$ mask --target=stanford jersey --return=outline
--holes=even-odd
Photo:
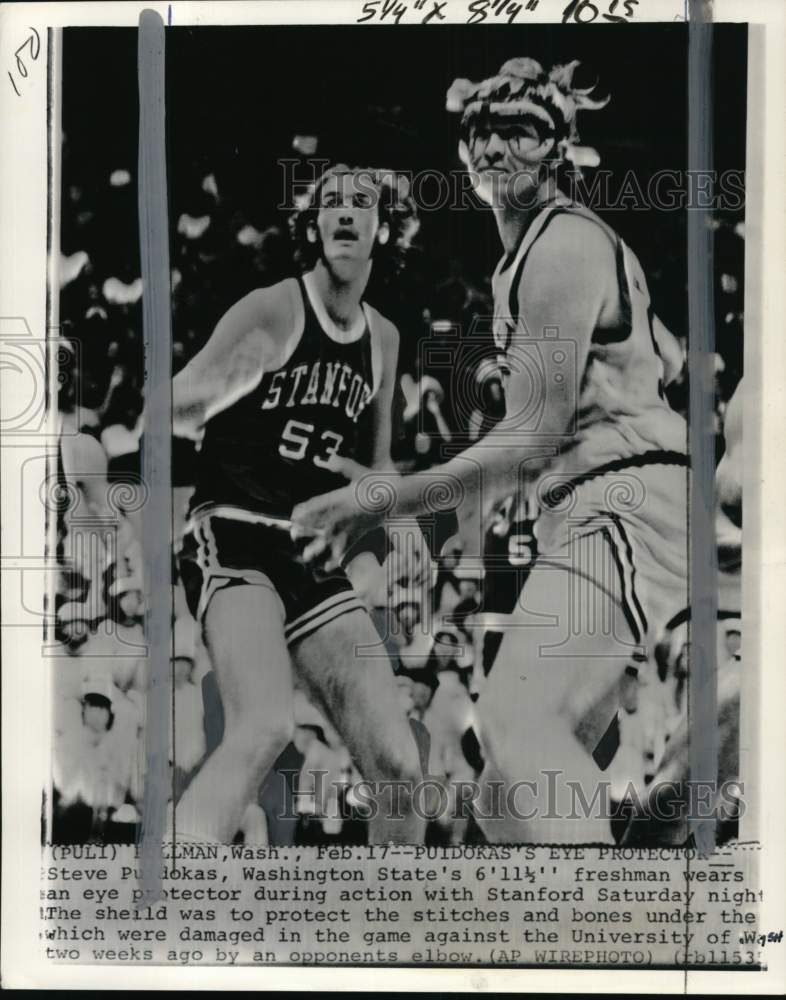
[[[298,281],[304,308],[302,331],[294,331],[288,345],[289,357],[278,370],[266,372],[256,389],[208,422],[199,461],[199,472],[192,510],[208,505],[230,505],[276,517],[288,517],[296,503],[347,484],[344,477],[328,470],[331,455],[351,458],[367,465],[370,459],[367,408],[378,387],[381,362],[372,348],[369,307],[364,304],[362,325],[346,334],[331,323],[307,278]]]
[[[347,484],[344,477],[326,468],[332,454],[369,464],[372,440],[369,405],[380,385],[382,361],[374,325],[376,314],[366,305],[355,329],[345,332],[334,327],[307,275],[297,283],[303,306],[303,321],[291,333],[278,368],[265,374],[256,389],[208,422],[199,459],[197,484],[180,556],[180,567],[188,603],[194,617],[201,622],[215,593],[239,585],[269,587],[275,594],[288,644],[293,645],[339,617],[365,608],[342,569],[321,574],[299,559],[299,547],[290,537],[290,514],[297,503]]]

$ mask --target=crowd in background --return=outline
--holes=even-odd
[[[144,792],[146,669],[143,622],[148,594],[140,557],[138,518],[143,498],[140,451],[144,420],[141,296],[136,229],[136,180],[128,164],[119,163],[106,177],[85,176],[70,159],[66,139],[61,240],[60,350],[63,490],[87,462],[98,484],[107,483],[108,506],[97,513],[94,504],[81,519],[73,501],[57,508],[59,577],[55,604],[53,838],[62,841],[132,841],[139,830]],[[494,631],[477,640],[494,609],[479,561],[465,558],[448,522],[420,533],[401,532],[382,571],[360,562],[357,578],[396,674],[401,703],[410,717],[424,723],[431,736],[431,772],[457,780],[473,778],[482,764],[472,724],[472,707],[493,657]],[[428,468],[455,448],[482,437],[502,414],[504,402],[490,339],[483,341],[492,307],[489,281],[475,277],[458,256],[436,261],[424,240],[409,257],[405,289],[371,287],[370,295],[400,323],[402,338],[393,458],[403,471]],[[271,284],[294,272],[284,212],[263,226],[254,207],[237,205],[205,161],[175,194],[171,233],[173,371],[179,370],[203,344],[223,311],[252,288]],[[351,791],[358,775],[334,728],[300,692],[296,702],[296,736],[249,807],[238,836],[250,842],[313,843],[326,839],[363,842],[366,824]],[[172,677],[171,787],[176,798],[220,739],[223,725],[220,700],[204,647],[176,580]],[[726,405],[741,375],[744,233],[741,218],[715,217],[716,408],[719,433]],[[513,511],[507,504],[488,527],[488,544],[509,559],[509,586],[515,593],[535,555],[534,510]],[[621,772],[616,779],[644,780],[658,763],[635,719],[639,701],[632,687],[623,694]],[[174,532],[176,545],[194,475],[195,446],[177,439],[173,443]],[[448,819],[431,827],[430,838],[459,843],[473,835],[465,820]],[[738,657],[739,618],[730,618],[723,639],[729,658]],[[685,374],[669,390],[673,406],[686,412],[688,389]],[[674,671],[675,684],[684,684],[685,664]],[[673,328],[685,348],[687,329]],[[676,270],[664,261],[665,275]]]

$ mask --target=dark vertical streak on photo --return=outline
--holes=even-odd
[[[145,427],[142,442],[142,479],[149,493],[142,514],[142,547],[152,600],[148,603],[146,624],[149,664],[149,685],[147,705],[147,755],[141,843],[141,881],[146,900],[154,900],[160,890],[160,867],[168,794],[169,700],[170,652],[172,639],[171,592],[171,334],[169,252],[165,138],[164,27],[159,14],[147,9],[139,17],[139,224],[143,294],[142,305],[145,375]]]
[[[689,449],[691,456],[689,587],[692,613],[690,633],[692,658],[689,686],[690,752],[690,774],[692,782],[716,782],[718,749],[716,647],[718,587],[715,530],[715,498],[714,373],[715,341],[713,291],[713,240],[709,211],[698,206],[688,213],[688,268],[689,338],[688,364],[691,374],[689,400]],[[713,169],[712,111],[713,107],[712,53],[714,29],[703,2],[695,0],[691,4],[689,31],[688,142],[688,170],[704,171]],[[715,818],[694,818],[692,825],[696,846],[702,855],[710,854],[715,848]]]

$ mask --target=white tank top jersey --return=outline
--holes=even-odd
[[[614,329],[595,329],[583,373],[570,370],[572,353],[566,352],[565,378],[571,381],[567,390],[576,396],[574,435],[567,437],[561,454],[549,471],[571,480],[600,470],[612,462],[617,469],[630,460],[632,464],[658,464],[659,456],[668,464],[678,456],[678,464],[684,464],[687,444],[687,424],[681,415],[672,410],[663,392],[663,364],[652,328],[652,309],[646,281],[639,261],[619,236],[588,209],[559,198],[542,209],[532,222],[515,250],[501,259],[493,275],[494,313],[494,338],[503,365],[514,333],[532,339],[533,345],[548,346],[541,331],[527,331],[518,313],[518,291],[521,280],[526,282],[526,264],[530,250],[554,219],[563,214],[578,216],[601,228],[612,243],[616,257],[621,309],[620,325]]]
[[[567,428],[560,452],[527,495],[540,509],[534,529],[540,560],[570,558],[572,567],[593,566],[593,579],[611,579],[591,548],[586,549],[578,539],[592,535],[605,539],[621,580],[620,598],[636,644],[658,635],[662,624],[687,604],[687,425],[685,419],[670,407],[663,390],[663,365],[653,331],[650,297],[640,263],[622,240],[590,211],[567,201],[547,205],[534,219],[516,250],[501,262],[494,275],[496,345],[512,368],[529,338],[538,351],[560,349],[567,359],[563,382],[546,389],[572,392],[575,398],[573,427]],[[564,212],[581,217],[604,230],[614,247],[621,306],[619,325],[610,329],[595,328],[583,371],[570,370],[571,351],[556,340],[544,339],[542,330],[527,332],[518,315],[519,282],[527,282],[526,261],[530,249],[553,219]],[[514,333],[518,336],[515,347],[510,346]]]

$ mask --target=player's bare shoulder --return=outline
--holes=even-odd
[[[367,314],[370,321],[369,326],[371,337],[375,347],[375,352],[382,361],[382,377],[395,377],[400,339],[400,334],[397,326],[374,307],[366,304]]]
[[[542,235],[533,247],[531,263],[533,269],[542,268],[563,276],[576,280],[584,275],[601,278],[609,274],[614,278],[615,268],[616,237],[612,230],[590,211],[582,209],[577,211],[555,213]],[[567,281],[569,288],[573,281]]]
[[[303,326],[303,303],[297,279],[287,278],[275,284],[251,291],[232,308],[227,315],[235,311],[239,329],[249,340],[256,340],[261,347],[266,369],[274,367],[290,341],[294,332]]]
[[[580,211],[556,212],[532,247],[519,289],[519,299],[525,316],[529,307],[573,312],[591,309],[601,323],[612,320],[618,301],[618,289],[615,233],[591,213]]]
[[[371,321],[372,333],[379,337],[380,343],[388,348],[392,345],[395,350],[398,347],[400,336],[397,326],[374,307],[368,304],[366,306]]]
[[[239,300],[222,316],[205,346],[173,380],[173,432],[179,436],[200,438],[205,423],[215,415],[231,406],[255,389],[266,371],[276,370],[286,359],[287,353],[303,329],[303,304],[296,279],[288,279],[267,288],[254,290]]]

